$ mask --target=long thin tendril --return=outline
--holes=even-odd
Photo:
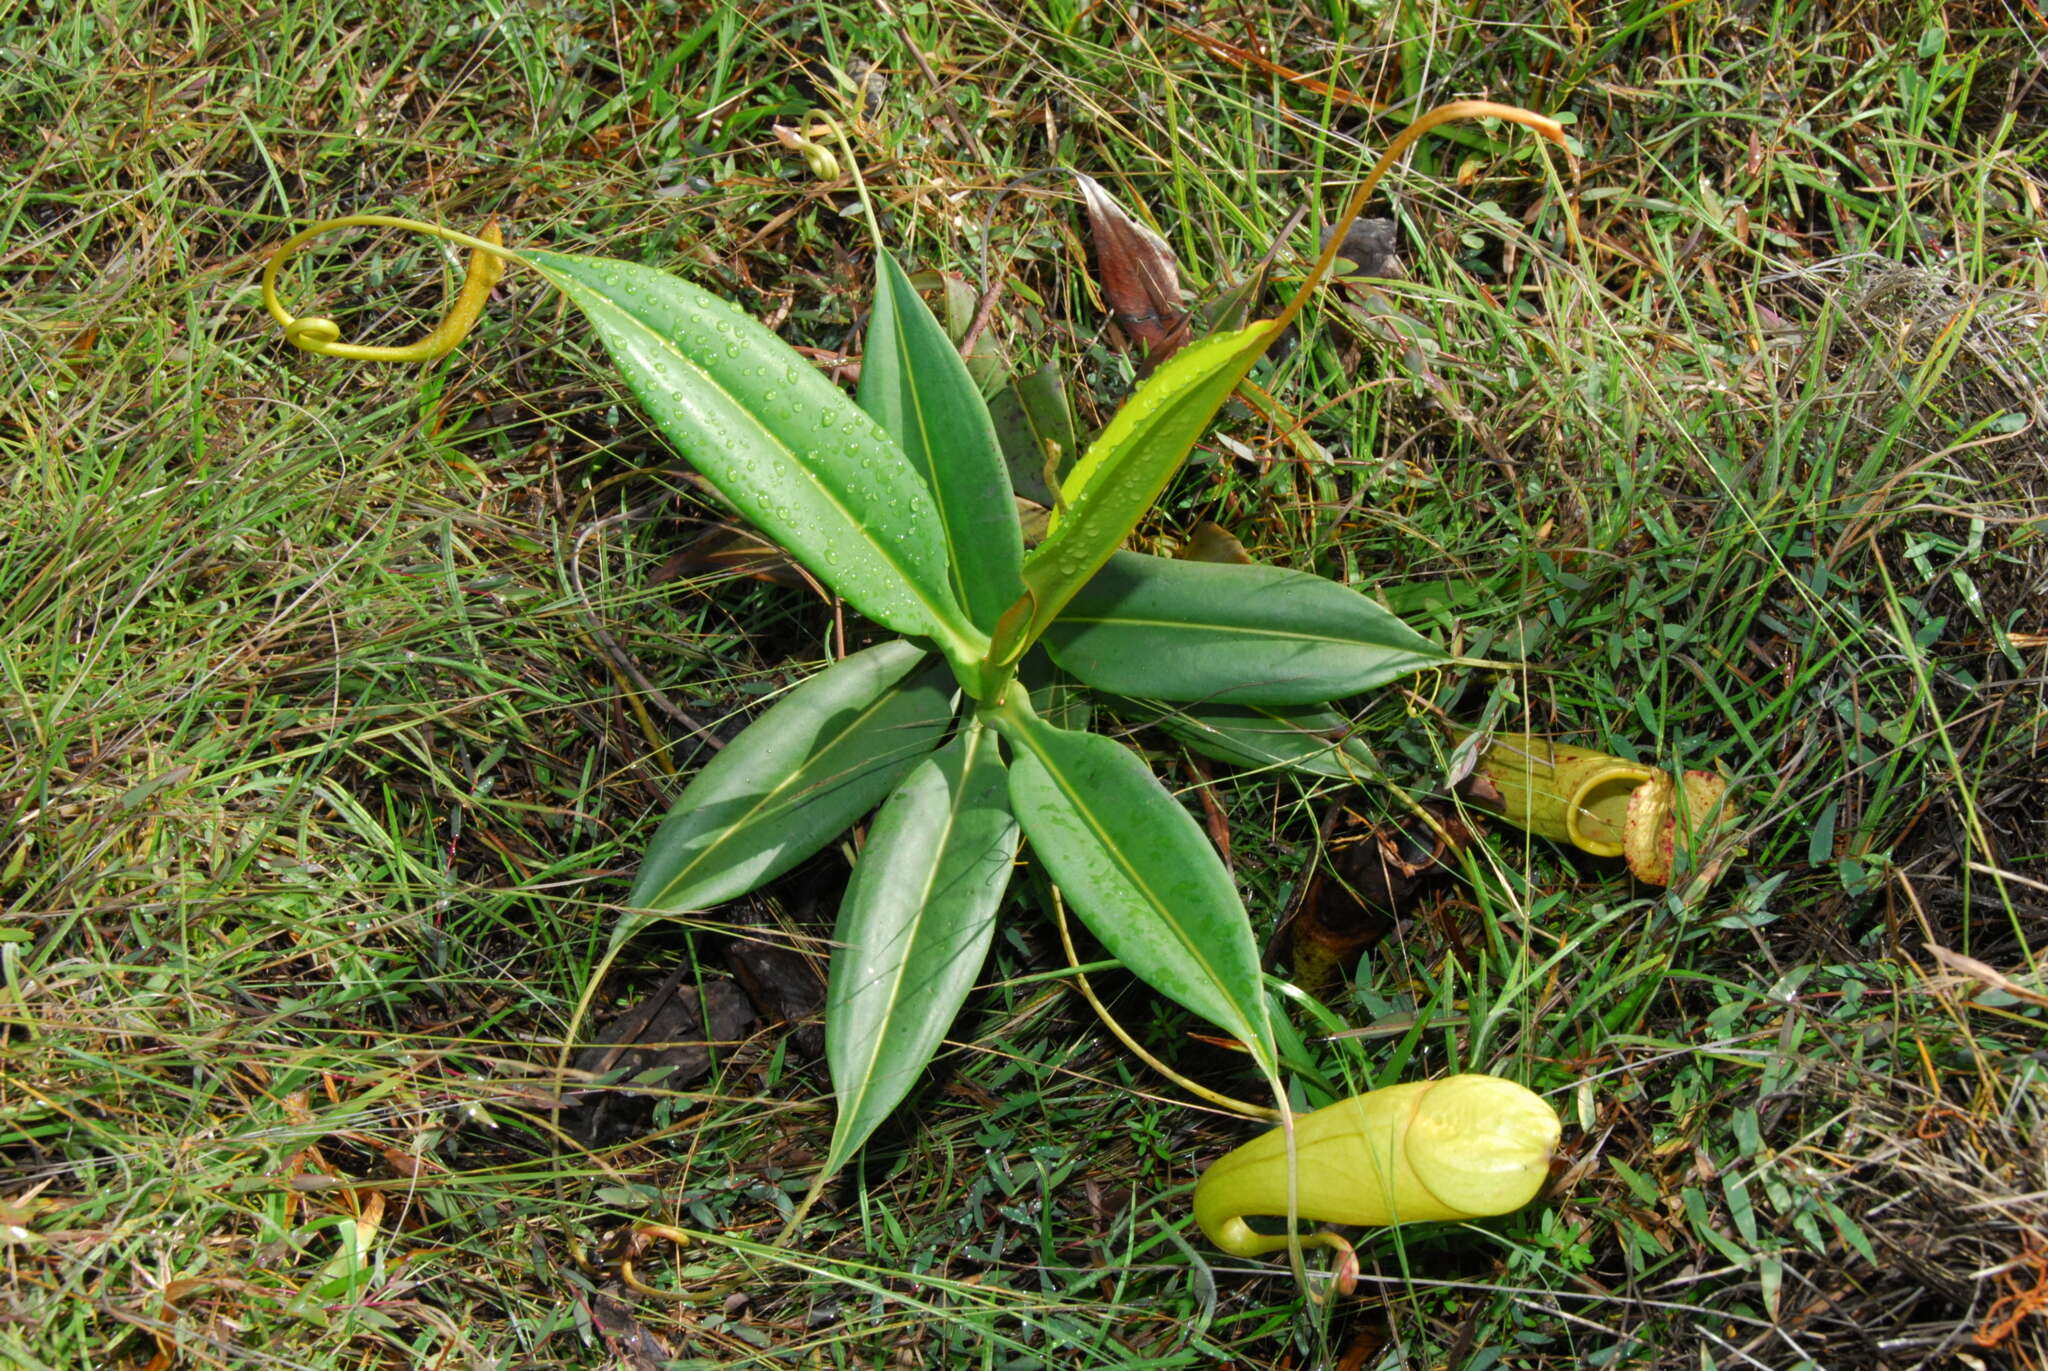
[[[263,305],[292,345],[313,353],[351,360],[416,363],[435,361],[458,347],[473,328],[486,305],[491,288],[502,275],[505,263],[521,260],[506,248],[494,217],[477,237],[433,224],[393,216],[357,215],[316,223],[281,244],[265,268],[261,282]],[[393,227],[421,233],[471,248],[465,279],[446,317],[428,335],[405,347],[342,343],[338,324],[323,316],[294,317],[283,305],[277,294],[277,280],[284,264],[314,238],[339,229],[358,227]]]
[[[1052,887],[1052,902],[1057,930],[1078,990],[1106,1028],[1141,1062],[1183,1089],[1216,1106],[1245,1118],[1268,1122],[1279,1122],[1283,1111],[1238,1100],[1207,1088],[1175,1071],[1139,1044],[1111,1013],[1095,994],[1085,974],[1080,971],[1078,958],[1067,921],[1063,899],[1057,887]]]
[[[1554,120],[1519,107],[1478,100],[1450,102],[1424,113],[1394,138],[1351,197],[1328,236],[1327,243],[1302,285],[1272,323],[1275,336],[1295,319],[1342,251],[1344,234],[1362,210],[1381,179],[1404,152],[1428,132],[1447,122],[1491,117],[1522,125],[1548,140],[1565,147],[1563,127]]]

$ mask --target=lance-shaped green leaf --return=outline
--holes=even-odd
[[[1379,774],[1379,768],[1361,740],[1352,735],[1352,721],[1335,710],[1196,704],[1160,710],[1149,720],[1200,754],[1238,766],[1256,769],[1282,768],[1299,773],[1358,783]]]
[[[649,845],[628,904],[644,910],[678,911],[707,908],[752,890],[817,851],[881,801],[899,779],[937,744],[951,720],[953,685],[943,665],[915,670],[927,655],[908,642],[894,641],[852,655],[796,687],[731,741],[688,785]]]
[[[842,1166],[909,1092],[950,1028],[985,959],[1019,842],[995,734],[972,722],[954,742],[917,765],[885,802],[869,834],[839,912],[826,1013],[827,1054],[839,1112],[824,1169],[828,1174]]]
[[[1273,1071],[1276,1051],[1249,920],[1226,868],[1198,825],[1135,754],[1105,736],[1057,730],[1030,715],[1018,702],[1019,690],[992,720],[1018,748],[1009,773],[1012,805],[1035,854],[1065,893],[1077,915],[1126,967],[1157,990],[1245,1043],[1264,1071]]]
[[[1367,597],[1338,583],[1278,567],[1191,561],[1120,552],[1111,557],[1047,630],[1044,644],[1059,665],[1092,687],[1118,694],[1168,700],[1280,706],[1318,703],[1378,687],[1405,674],[1446,660],[1445,653]]]
[[[1021,592],[1022,536],[996,432],[986,404],[960,355],[894,258],[878,251],[877,279],[858,390],[860,406],[892,435],[931,490],[949,557],[952,589],[978,627],[987,632]]]
[[[1218,410],[1273,339],[1276,329],[1267,322],[1204,339],[1173,356],[1134,392],[1062,483],[1063,512],[1056,512],[1047,538],[1024,559],[1025,597],[998,628],[990,659],[999,665],[1014,662],[1135,528]]]
[[[978,657],[981,635],[968,623],[950,588],[944,540],[931,493],[894,441],[864,412],[773,333],[724,300],[652,267],[531,250],[521,254],[586,314],[649,416],[687,459],[745,516],[863,614],[901,633],[933,638],[958,661]]]

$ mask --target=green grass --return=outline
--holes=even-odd
[[[105,0],[0,26],[0,1058],[0,1360],[30,1368],[774,1365],[1396,1367],[2041,1365],[2048,1356],[2039,959],[2048,933],[2048,272],[2042,30],[2030,4],[1825,6],[1333,7],[1158,13],[1062,4],[739,9],[434,6],[373,19],[329,3],[250,11]],[[1052,359],[1098,423],[1130,387],[1065,166],[1155,219],[1200,294],[1240,278],[1305,203],[1286,276],[1397,122],[1328,92],[1410,108],[1477,93],[1571,115],[1575,162],[1485,127],[1427,143],[1389,183],[1408,271],[1362,318],[1331,294],[1261,383],[1301,428],[1235,410],[1167,498],[1152,537],[1217,520],[1260,557],[1354,580],[1465,653],[1527,666],[1426,677],[1355,710],[1389,777],[1420,795],[1443,781],[1432,708],[1737,778],[1747,851],[1717,886],[1660,892],[1499,825],[1305,1029],[1304,1093],[1491,1069],[1548,1092],[1567,1120],[1566,1154],[1545,1197],[1506,1220],[1360,1235],[1361,1293],[1318,1304],[1275,1266],[1222,1259],[1187,1222],[1186,1187],[1247,1130],[1151,1078],[1071,996],[1050,927],[1020,908],[931,1083],[781,1249],[770,1245],[831,1133],[821,1065],[772,1031],[725,1055],[710,1082],[656,1094],[624,1136],[588,1140],[557,1060],[643,842],[705,747],[829,650],[836,615],[810,594],[669,565],[709,505],[632,408],[574,318],[533,279],[508,278],[476,339],[433,368],[355,369],[289,351],[257,307],[264,252],[304,221],[360,210],[505,226],[511,240],[658,262],[733,298],[827,362],[857,352],[869,271],[862,227],[770,132],[821,102],[806,64],[862,58],[886,78],[853,144],[907,264],[1004,287],[985,338],[1017,368]],[[1332,788],[1190,764],[1161,732],[1129,736],[1230,817],[1236,873],[1264,939],[1303,884]],[[734,935],[818,950],[845,864],[829,852],[752,900],[637,942],[597,1001],[601,1022],[683,964],[722,978]],[[286,274],[295,309],[332,311],[352,338],[398,342],[430,327],[456,264],[420,241],[369,234]],[[1107,976],[1118,1017],[1184,1073],[1242,1095],[1247,1074],[1176,1011]],[[572,1254],[639,1220],[700,1235],[650,1252],[641,1275],[689,1303],[638,1297]]]

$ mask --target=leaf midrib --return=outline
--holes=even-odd
[[[930,896],[948,844],[960,821],[961,803],[966,795],[975,753],[978,742],[963,751],[958,793],[950,794],[945,818],[922,881],[918,912],[909,925],[909,942],[914,945],[930,914]],[[871,1092],[875,1064],[882,1054],[883,1034],[869,1034],[869,1050],[863,1064],[860,1090],[842,1110],[844,1117],[857,1117],[859,1109]],[[907,956],[899,961],[890,982],[882,1023],[889,1023],[899,1002],[909,963]],[[932,762],[943,772],[943,764],[934,757]]]
[[[901,580],[912,596],[927,611],[933,627],[956,632],[959,626],[895,557],[887,545],[868,536],[864,524],[778,433],[768,427],[756,412],[700,364],[601,288],[574,276],[578,287],[630,322],[642,334],[679,359],[708,386],[727,399],[788,461],[860,537],[861,544],[875,552],[878,559]]]
[[[1190,938],[1172,915],[1171,908],[1147,882],[1141,879],[1105,828],[1095,819],[1093,807],[1085,804],[1065,772],[1042,747],[1033,747],[1034,754],[1068,799],[1071,811],[1081,818],[1102,848],[1126,874],[1205,973],[1214,989],[1221,991],[1224,1003],[1235,1007],[1234,997],[1201,946]],[[1248,1041],[1257,1039],[1254,1026],[1239,1015]]]
[[[660,894],[664,896],[685,882],[694,871],[738,834],[753,824],[799,781],[808,781],[814,764],[857,732],[886,704],[905,687],[919,664],[913,663],[911,669],[874,699],[821,747],[815,747],[800,765],[760,796],[760,800],[745,813],[724,826],[674,878],[665,883]],[[868,759],[871,764],[888,765],[900,758],[878,756]],[[848,784],[859,776],[850,775],[842,784]],[[660,907],[651,901],[646,908]]]
[[[1186,633],[1233,634],[1281,639],[1348,648],[1377,647],[1395,651],[1416,651],[1410,647],[1354,637],[1347,638],[1280,628],[1273,628],[1251,625],[1197,623],[1186,620],[1081,614],[1062,613],[1054,622],[1055,626],[1076,625],[1099,625],[1173,631]]]

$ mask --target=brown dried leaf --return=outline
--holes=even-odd
[[[1399,280],[1406,275],[1399,253],[1395,222],[1385,218],[1361,218],[1353,222],[1344,235],[1340,256],[1352,264],[1351,276]]]
[[[814,1058],[823,1054],[822,1016],[827,990],[822,968],[818,960],[797,949],[769,941],[740,940],[727,951],[728,964],[765,1021],[783,1023],[792,1026],[794,1045],[802,1056]]]
[[[631,1307],[602,1293],[590,1296],[589,1306],[593,1322],[606,1341],[620,1371],[659,1371],[673,1355],[673,1350],[662,1338],[640,1323]]]
[[[1211,521],[1203,521],[1197,524],[1177,554],[1179,559],[1224,564],[1250,565],[1254,560],[1235,536]]]
[[[710,1073],[713,1048],[729,1048],[744,1040],[753,1021],[753,1012],[744,994],[729,982],[712,980],[699,987],[683,983],[691,970],[686,967],[671,975],[646,999],[599,1030],[595,1042],[578,1053],[573,1064],[577,1070],[596,1077],[624,1067],[627,1092],[633,1079],[657,1066],[670,1068],[660,1087],[669,1091],[696,1083]]]
[[[2002,992],[2020,1001],[2038,1006],[2048,1006],[2048,997],[1980,960],[1956,952],[1940,944],[1929,942],[1925,944],[1927,951],[1948,970],[1987,989]]]
[[[1409,912],[1420,891],[1472,841],[1472,835],[1449,805],[1434,801],[1424,805],[1434,824],[1417,814],[1379,822],[1358,813],[1340,800],[1324,820],[1327,860],[1318,863],[1289,926],[1294,937],[1292,961],[1297,985],[1318,995],[1333,985],[1360,953],[1379,942]]]
[[[1076,172],[1076,177],[1086,204],[1097,261],[1099,283],[1122,328],[1145,347],[1144,363],[1148,371],[1189,342],[1191,317],[1183,302],[1176,259],[1171,249],[1156,232],[1129,214],[1092,177]]]
[[[745,993],[727,980],[706,980],[701,987],[684,983],[695,976],[694,967],[682,966],[636,1006],[609,1022],[572,1060],[573,1068],[588,1079],[614,1073],[615,1084],[578,1094],[576,1113],[565,1120],[573,1133],[587,1140],[609,1142],[632,1134],[644,1124],[647,1111],[634,1105],[636,1100],[644,1104],[653,1095],[687,1089],[711,1073],[714,1049],[731,1049],[746,1039],[754,1017]],[[654,1085],[638,1084],[648,1072],[667,1068]]]

